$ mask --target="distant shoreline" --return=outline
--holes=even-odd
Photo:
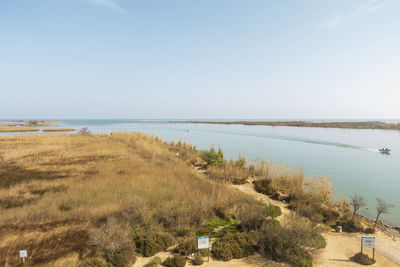
[[[296,121],[192,121],[194,120],[186,121],[174,121],[164,121],[170,123],[189,123],[214,124],[237,125],[248,125],[277,126],[303,127],[333,128],[356,129],[370,129],[393,130],[400,130],[400,123],[390,123],[378,121],[356,122],[318,122]]]

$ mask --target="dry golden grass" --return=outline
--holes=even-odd
[[[90,229],[94,223],[107,216],[117,216],[120,212],[129,211],[130,215],[137,213],[142,223],[167,225],[170,230],[195,227],[205,220],[215,217],[216,211],[225,210],[233,210],[242,203],[251,201],[248,196],[223,184],[219,184],[204,178],[194,171],[187,161],[182,160],[182,154],[176,156],[176,146],[172,147],[156,138],[138,133],[114,133],[110,135],[76,135],[66,134],[44,135],[23,135],[0,138],[0,265],[16,266],[20,260],[14,252],[23,247],[29,250],[31,264],[45,263],[73,253],[86,246]]]
[[[184,207],[189,213],[209,212],[216,206],[228,206],[238,201],[239,195],[226,187],[201,178],[186,164],[169,151],[169,146],[149,136],[144,136],[138,133],[115,133],[111,136],[103,135],[82,136],[78,135],[59,135],[45,136],[35,135],[0,138],[0,145],[2,153],[1,157],[0,186],[4,186],[0,191],[0,197],[35,199],[33,203],[20,207],[1,211],[0,223],[34,223],[47,222],[55,220],[91,218],[103,216],[128,206],[138,199],[147,200],[155,213],[170,210],[180,211]],[[60,192],[49,191],[40,196],[31,194],[32,188],[43,189],[54,187],[62,185],[68,189]]]
[[[302,169],[289,166],[286,164],[280,164],[269,161],[260,159],[253,161],[250,165],[250,169],[253,169],[256,177],[256,179],[263,179],[267,178],[271,180],[272,187],[281,193],[288,195],[294,195],[303,190],[303,186],[305,181],[305,176]]]
[[[0,128],[0,132],[29,132],[40,131],[40,129],[36,128]]]
[[[42,129],[43,132],[67,132],[76,131],[76,129],[68,128],[50,128],[48,129]]]

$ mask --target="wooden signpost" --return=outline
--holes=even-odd
[[[373,260],[375,260],[375,237],[366,236],[362,236],[361,241],[361,253],[363,253],[363,248],[372,248],[373,250]]]
[[[209,237],[198,237],[198,252],[200,248],[201,249],[206,249],[207,247],[208,251],[208,263],[209,261],[209,253],[210,255],[209,248]]]

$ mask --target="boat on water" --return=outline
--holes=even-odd
[[[386,154],[391,152],[391,149],[387,148],[382,148],[378,150],[380,151],[378,152],[382,153],[386,153]]]

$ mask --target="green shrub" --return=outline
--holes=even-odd
[[[164,266],[169,267],[182,267],[186,265],[186,261],[182,256],[178,255],[177,255],[173,257],[174,258],[169,257],[163,262]]]
[[[160,265],[161,264],[161,260],[160,258],[156,256],[157,257],[155,257],[148,263],[143,266],[144,267],[156,267]]]
[[[142,232],[138,231],[133,234],[133,241],[136,247],[136,251],[146,257],[152,256],[157,253],[164,250],[173,244],[173,239],[171,235],[167,233],[163,232],[151,231],[146,231]]]
[[[107,254],[106,257],[107,262],[112,266],[119,267],[127,267],[132,265],[136,260],[136,258],[134,254],[134,250],[132,246],[131,246],[123,248],[114,254]]]
[[[278,262],[286,262],[295,266],[308,267],[312,267],[312,258],[310,254],[302,248],[301,243],[303,239],[302,233],[293,229],[300,229],[296,225],[291,228],[282,228],[278,221],[267,221],[259,231],[257,236],[259,249],[264,256],[272,259]]]
[[[210,165],[222,167],[223,166],[225,166],[226,162],[224,158],[224,156],[222,151],[220,148],[217,153],[213,147],[209,150],[211,151],[201,151],[200,153],[200,157]]]
[[[371,265],[375,263],[375,260],[374,260],[367,255],[361,252],[360,252],[351,257],[351,260],[353,260],[353,261],[363,265]]]
[[[342,222],[338,225],[341,225],[344,232],[354,233],[358,232],[362,232],[363,230],[363,226],[358,222],[360,221],[354,220],[346,220]]]
[[[192,262],[192,265],[202,265],[204,262],[201,256],[200,255],[196,255]]]
[[[295,211],[300,215],[304,217],[308,218],[314,222],[323,223],[330,224],[328,223],[336,222],[339,217],[339,213],[331,208],[325,207],[320,203],[305,199],[295,199],[290,201],[289,208]]]
[[[274,194],[276,192],[274,188],[272,186],[272,180],[270,179],[261,179],[263,180],[259,180],[255,181],[255,187],[256,191],[263,194],[270,195]]]
[[[235,233],[221,238],[214,242],[212,246],[212,253],[215,258],[221,260],[228,261],[234,258],[238,259],[249,256],[249,255],[253,254],[254,250],[253,246],[249,237],[249,236],[244,233]]]
[[[194,239],[188,239],[190,240],[186,240],[178,245],[175,249],[175,252],[181,255],[186,256],[196,252],[197,248],[197,241]]]
[[[255,230],[259,229],[268,217],[274,218],[281,215],[281,209],[277,206],[271,204],[267,205],[263,203],[259,202],[255,202],[251,203],[246,204],[248,205],[243,205],[239,207],[237,212],[241,227],[244,231],[248,231]]]

